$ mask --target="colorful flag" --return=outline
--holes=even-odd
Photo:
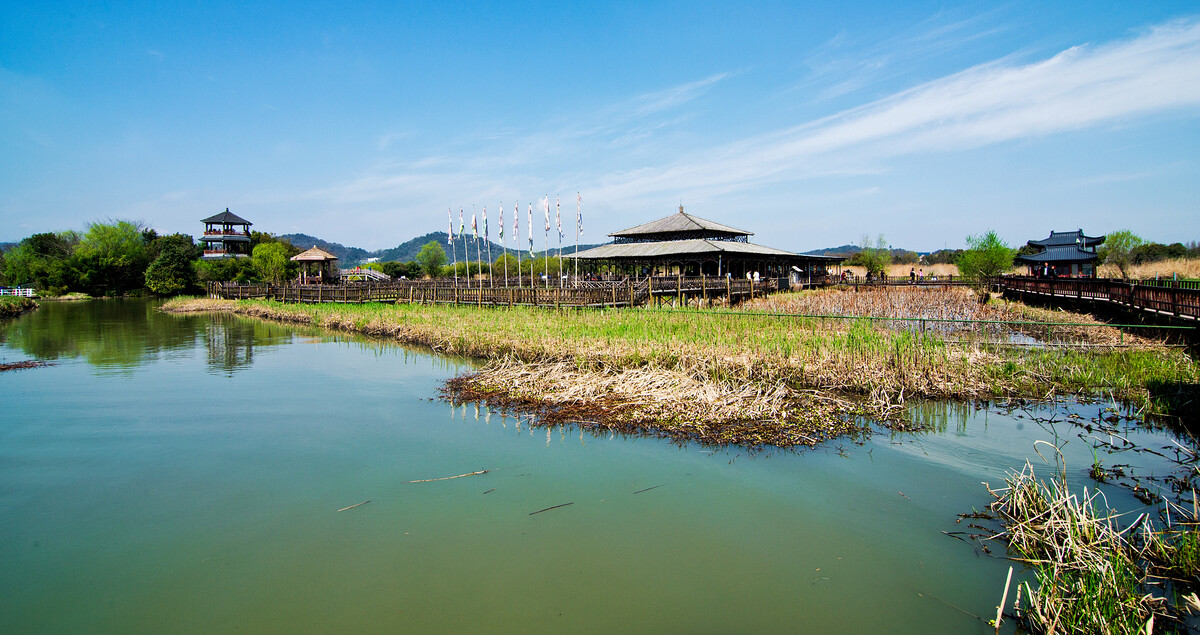
[[[514,222],[513,233],[515,241],[519,241],[519,202],[514,204]]]
[[[453,243],[453,235],[452,214],[452,210],[448,207],[448,243],[451,244]]]
[[[499,225],[499,238],[503,246],[504,243],[504,224],[503,213],[504,207],[502,202],[501,202],[499,210],[498,227]]]
[[[530,203],[528,207],[528,217],[529,237],[528,235],[530,257],[533,258],[534,248],[533,226],[532,221],[532,203]]]
[[[556,195],[556,209],[555,218],[556,226],[560,241],[564,235],[562,230],[561,217],[561,209],[560,200],[558,195]]]
[[[577,191],[577,235],[582,235],[583,231],[582,230],[581,203],[581,196]]]
[[[489,237],[488,224],[487,219],[486,206],[484,206],[483,211],[483,227],[485,242],[490,241]]]
[[[473,237],[472,235],[473,240],[477,240],[478,235],[476,214],[473,209],[472,222],[472,229]]]
[[[460,207],[460,226],[459,237],[465,232],[465,227],[463,213],[464,215],[463,208]]]

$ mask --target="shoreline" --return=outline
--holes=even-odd
[[[1104,397],[1139,405],[1147,413],[1159,407],[1148,385],[1197,382],[1196,366],[1183,352],[1160,349],[1006,351],[979,345],[951,345],[936,338],[876,330],[859,323],[838,331],[765,316],[644,310],[585,312],[408,305],[303,305],[247,300],[175,299],[162,307],[167,312],[219,312],[361,333],[427,347],[436,352],[484,360],[483,368],[447,381],[441,397],[455,403],[480,400],[515,411],[536,414],[545,425],[574,424],[591,430],[651,435],[709,444],[788,447],[814,444],[864,431],[870,418],[893,430],[914,430],[905,413],[906,399],[972,402],[996,399],[1052,400],[1057,397]]]

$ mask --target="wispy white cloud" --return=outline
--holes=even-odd
[[[827,118],[716,148],[702,156],[663,167],[607,177],[607,193],[626,200],[658,192],[709,190],[723,192],[756,186],[764,182],[802,178],[843,170],[851,172],[877,170],[890,159],[914,153],[959,151],[1012,140],[1048,135],[1121,122],[1157,113],[1193,111],[1200,103],[1200,22],[1192,20],[1162,25],[1130,40],[1099,46],[1076,46],[1043,61],[1023,65],[1002,61],[978,66]]]

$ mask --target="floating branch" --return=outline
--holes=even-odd
[[[438,478],[407,481],[402,483],[417,483],[441,481],[454,479],[484,474],[493,470],[489,469],[486,469],[469,473],[446,477]]]
[[[659,484],[661,485],[657,485],[633,492],[634,495],[638,494],[658,488],[663,486],[666,484]]]
[[[366,504],[372,502],[372,498],[367,500],[338,510],[336,511],[340,512],[355,508]]]
[[[541,513],[547,511],[567,506],[575,504],[572,501],[567,503],[561,504],[549,507],[533,512],[529,513],[529,515],[533,515]]]

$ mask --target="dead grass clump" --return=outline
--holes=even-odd
[[[447,396],[457,401],[483,399],[498,407],[538,413],[537,425],[575,424],[590,429],[656,435],[711,444],[738,444],[752,447],[814,445],[827,439],[863,429],[854,419],[863,411],[852,402],[812,391],[795,391],[782,382],[763,384],[716,381],[702,374],[667,368],[581,368],[571,363],[527,363],[509,359],[491,362],[480,371],[455,378],[446,387]]]

